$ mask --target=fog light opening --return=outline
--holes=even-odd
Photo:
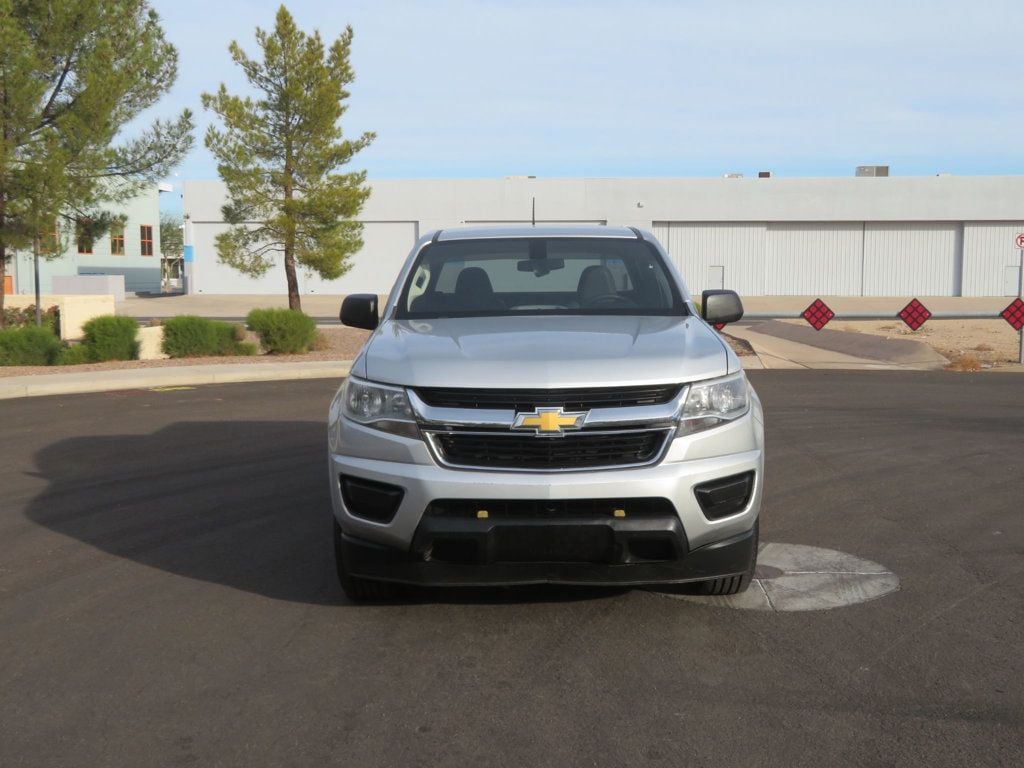
[[[706,518],[713,520],[721,519],[742,512],[749,504],[754,486],[755,473],[751,471],[744,473],[714,480],[695,486],[694,492],[700,507]]]
[[[356,517],[379,523],[391,523],[404,496],[404,489],[397,486],[341,475],[339,480],[343,502],[348,512]]]

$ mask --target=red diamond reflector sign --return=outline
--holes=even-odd
[[[909,303],[899,312],[898,316],[911,330],[915,331],[921,327],[933,314],[916,298]]]
[[[1024,300],[1018,297],[1004,309],[1001,315],[1014,329],[1020,331],[1024,325]]]
[[[802,313],[802,317],[816,330],[820,330],[836,315],[819,297]]]

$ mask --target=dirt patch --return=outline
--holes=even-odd
[[[756,354],[751,344],[745,340],[720,331],[721,336],[724,338],[736,355],[741,357],[748,356],[755,356]]]
[[[313,352],[297,355],[277,355],[261,354],[245,357],[204,357],[141,361],[116,361],[68,366],[0,366],[0,378],[7,377],[127,369],[171,367],[195,365],[246,364],[258,363],[338,361],[352,360],[370,335],[370,331],[348,328],[322,328]],[[254,335],[247,334],[247,340],[258,341]]]
[[[939,320],[931,319],[917,331],[912,331],[901,322],[889,320],[881,321],[832,321],[827,326],[829,330],[870,334],[892,339],[910,339],[923,342],[952,362],[969,353],[978,361],[980,368],[999,368],[1018,363],[1019,335],[1008,323],[1001,319],[955,320]],[[804,320],[785,320],[790,323],[807,325]]]

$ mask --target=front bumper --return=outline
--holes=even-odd
[[[556,583],[625,584],[693,581],[742,573],[749,567],[751,534],[759,513],[763,489],[763,426],[758,406],[745,416],[725,426],[673,440],[662,460],[655,465],[625,469],[542,473],[451,469],[437,464],[424,442],[380,432],[344,419],[334,425],[329,462],[332,503],[349,569],[356,575],[387,580],[434,584]],[[480,556],[474,563],[439,562],[431,558],[423,537],[436,533],[438,522],[425,514],[429,506],[438,499],[564,501],[583,499],[642,499],[668,499],[676,513],[667,519],[560,519],[555,515],[532,521],[466,520],[444,522],[457,527],[447,533],[477,539]],[[587,546],[606,550],[584,562],[508,562],[494,555],[502,530],[511,526],[520,529],[542,527],[552,535],[581,536]],[[343,500],[339,477],[346,476],[400,487],[404,492],[393,518],[385,524],[353,515]],[[737,513],[714,521],[704,515],[693,490],[697,485],[753,471],[754,483],[748,504]],[[659,533],[674,540],[674,558],[650,562],[631,557],[626,539],[640,525],[664,527]],[[602,530],[596,533],[579,530],[588,525]]]
[[[342,534],[336,529],[342,554],[349,570],[355,575],[371,579],[428,586],[470,586],[548,584],[569,584],[599,586],[635,586],[647,584],[685,583],[741,574],[747,570],[754,556],[757,543],[752,530],[688,552],[676,559],[667,561],[618,563],[492,562],[475,564],[426,561],[415,552],[371,543]]]

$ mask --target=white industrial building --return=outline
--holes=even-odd
[[[416,238],[430,230],[467,224],[529,223],[534,203],[537,223],[592,223],[636,226],[650,230],[662,241],[693,292],[724,286],[745,295],[933,296],[1000,296],[1017,294],[1020,258],[1013,239],[1024,230],[1024,177],[941,177],[648,179],[548,179],[521,177],[491,180],[385,180],[371,182],[372,194],[362,213],[365,244],[347,275],[333,282],[300,275],[302,293],[387,292]],[[219,213],[227,198],[221,182],[195,181],[183,186],[188,258],[192,258],[189,293],[283,293],[283,266],[258,279],[248,278],[218,262],[213,237],[226,228]]]

